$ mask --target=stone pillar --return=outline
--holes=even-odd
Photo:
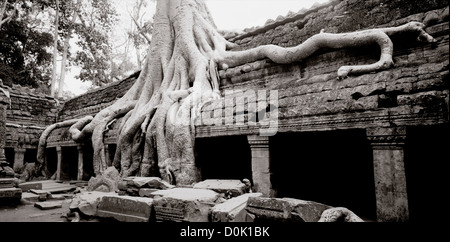
[[[106,162],[107,168],[112,166],[112,162],[110,158],[110,156],[109,145],[107,144],[104,145],[104,150]]]
[[[376,199],[377,215],[377,220],[381,222],[400,222],[409,220],[409,214],[405,172],[404,161],[404,144],[406,137],[406,127],[398,127],[394,128],[377,128],[367,129],[367,135],[373,150],[373,157]]]
[[[62,167],[62,148],[61,146],[57,146],[56,148],[57,154],[57,167],[56,176],[56,180],[60,180],[61,179]]]
[[[269,137],[266,137],[255,135],[248,136],[248,141],[250,145],[252,158],[252,177],[254,186],[253,191],[261,193],[265,196],[269,197],[273,197],[275,195],[271,184],[270,160],[269,143]]]
[[[6,92],[0,85],[0,164],[5,163],[6,163],[6,158],[4,148],[5,148],[6,138],[6,112],[7,106],[10,102],[10,98],[5,94],[8,94],[7,90]]]
[[[84,163],[83,152],[83,145],[79,145],[77,146],[78,154],[78,167],[77,180],[82,180],[83,178],[84,169],[83,167]]]
[[[26,150],[27,149],[21,148],[14,148],[14,164],[13,168],[16,173],[19,173],[20,169],[24,166],[24,158]]]

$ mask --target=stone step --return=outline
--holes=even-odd
[[[39,202],[39,195],[29,192],[23,192],[22,195],[22,199],[28,202]]]
[[[43,186],[42,183],[43,182],[27,182],[19,184],[19,187],[23,190],[21,191],[26,192],[32,189],[41,190]]]
[[[15,178],[0,178],[0,189],[3,188],[14,188],[18,186],[19,180]]]
[[[0,189],[0,199],[16,199],[20,200],[22,195],[22,190],[19,188],[4,188]]]

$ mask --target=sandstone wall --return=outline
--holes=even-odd
[[[11,102],[6,111],[7,116],[6,133],[6,147],[36,147],[41,133],[48,126],[56,122],[59,109],[59,102],[53,98],[49,96],[38,94],[32,89],[26,87],[14,86],[13,88],[2,86],[2,88],[8,91],[10,96]]]
[[[448,17],[449,9],[447,1],[372,1],[350,0],[348,1],[335,1],[285,17],[280,17],[275,21],[268,21],[266,26],[254,29],[231,40],[241,45],[233,50],[243,50],[266,44],[274,44],[282,46],[296,46],[323,29],[327,33],[340,33],[371,28],[398,26],[411,21],[418,21],[426,24],[426,31],[438,40],[437,44],[422,43],[409,34],[403,34],[392,37],[394,44],[394,67],[388,70],[364,75],[350,76],[343,80],[337,80],[337,71],[340,66],[375,63],[379,57],[379,48],[375,46],[337,50],[322,50],[301,62],[284,65],[278,65],[266,59],[220,72],[222,95],[228,90],[278,90],[278,131],[326,130],[340,128],[364,128],[376,126],[434,124],[448,122],[448,82],[449,34]],[[239,125],[223,125],[231,121],[224,115],[232,109],[234,122],[238,117],[247,120],[254,114],[245,110],[238,110],[236,97],[213,102],[203,108],[202,119],[211,119],[216,125],[204,124],[197,125],[197,137],[201,137],[256,133],[259,126]],[[243,94],[237,94],[242,103]],[[264,101],[268,97],[256,97]]]
[[[58,120],[61,121],[77,118],[81,118],[88,115],[94,115],[106,107],[110,105],[116,100],[123,96],[126,92],[134,83],[139,74],[139,71],[126,79],[119,82],[115,82],[105,87],[91,91],[78,97],[72,99],[66,102],[63,107],[59,113]]]
[[[266,59],[220,72],[222,96],[228,90],[267,90],[267,96],[256,98],[266,100],[271,90],[278,90],[277,107],[278,131],[283,132],[313,130],[326,130],[342,128],[362,128],[397,125],[411,125],[448,123],[448,82],[449,34],[448,17],[449,9],[447,1],[414,1],[398,0],[388,1],[338,0],[294,13],[267,22],[265,26],[249,29],[245,33],[230,40],[240,45],[232,51],[247,49],[266,44],[274,44],[286,47],[298,45],[322,30],[331,33],[341,33],[373,28],[397,26],[413,21],[419,21],[427,25],[426,31],[438,40],[436,45],[418,42],[413,35],[403,34],[393,37],[395,47],[394,54],[395,67],[385,71],[349,77],[343,80],[337,80],[337,71],[340,66],[373,63],[379,59],[379,48],[375,46],[337,50],[321,50],[304,61],[285,65],[278,65]],[[248,126],[249,115],[255,115],[247,110],[240,110],[235,103],[249,100],[232,98],[219,100],[205,105],[202,110],[200,121],[197,125],[197,137],[202,137],[243,134],[255,134],[262,125]],[[122,96],[134,82],[138,73],[128,79],[91,92],[66,102],[59,113],[59,121],[96,114]],[[51,141],[56,142],[63,136],[67,139],[64,129],[52,133]],[[112,143],[115,139],[115,131],[111,130],[106,136],[106,143]],[[245,125],[225,125],[241,118],[246,121]],[[224,118],[231,109],[232,117]],[[202,122],[208,118],[214,124]]]

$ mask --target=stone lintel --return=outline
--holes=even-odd
[[[367,137],[372,146],[373,149],[403,149],[405,144],[406,136],[406,127],[394,127],[390,128],[379,127],[375,128],[370,128],[366,129]]]

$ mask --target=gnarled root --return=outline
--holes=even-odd
[[[104,154],[103,136],[107,123],[116,118],[124,116],[118,130],[117,147],[113,164],[120,172],[122,177],[134,175],[142,176],[161,175],[165,181],[180,184],[190,184],[199,181],[201,177],[195,163],[194,147],[195,143],[195,121],[204,103],[210,100],[220,98],[218,68],[225,69],[266,58],[281,64],[304,60],[321,48],[344,48],[378,44],[381,50],[380,60],[373,64],[357,66],[343,66],[338,71],[338,77],[345,77],[350,74],[359,74],[387,69],[392,66],[393,43],[390,36],[400,32],[410,32],[417,33],[419,39],[431,42],[436,41],[423,30],[423,24],[414,22],[398,27],[374,29],[341,34],[321,33],[312,37],[296,47],[284,48],[272,45],[262,46],[253,49],[241,51],[229,51],[234,45],[223,38],[219,33],[203,1],[199,0],[158,0],[156,13],[154,19],[154,32],[147,59],[139,77],[127,93],[112,105],[99,113],[93,118],[88,116],[71,127],[72,138],[77,141],[91,134],[93,139],[95,170],[96,174],[102,172],[106,166]],[[42,143],[45,148],[45,139]]]

